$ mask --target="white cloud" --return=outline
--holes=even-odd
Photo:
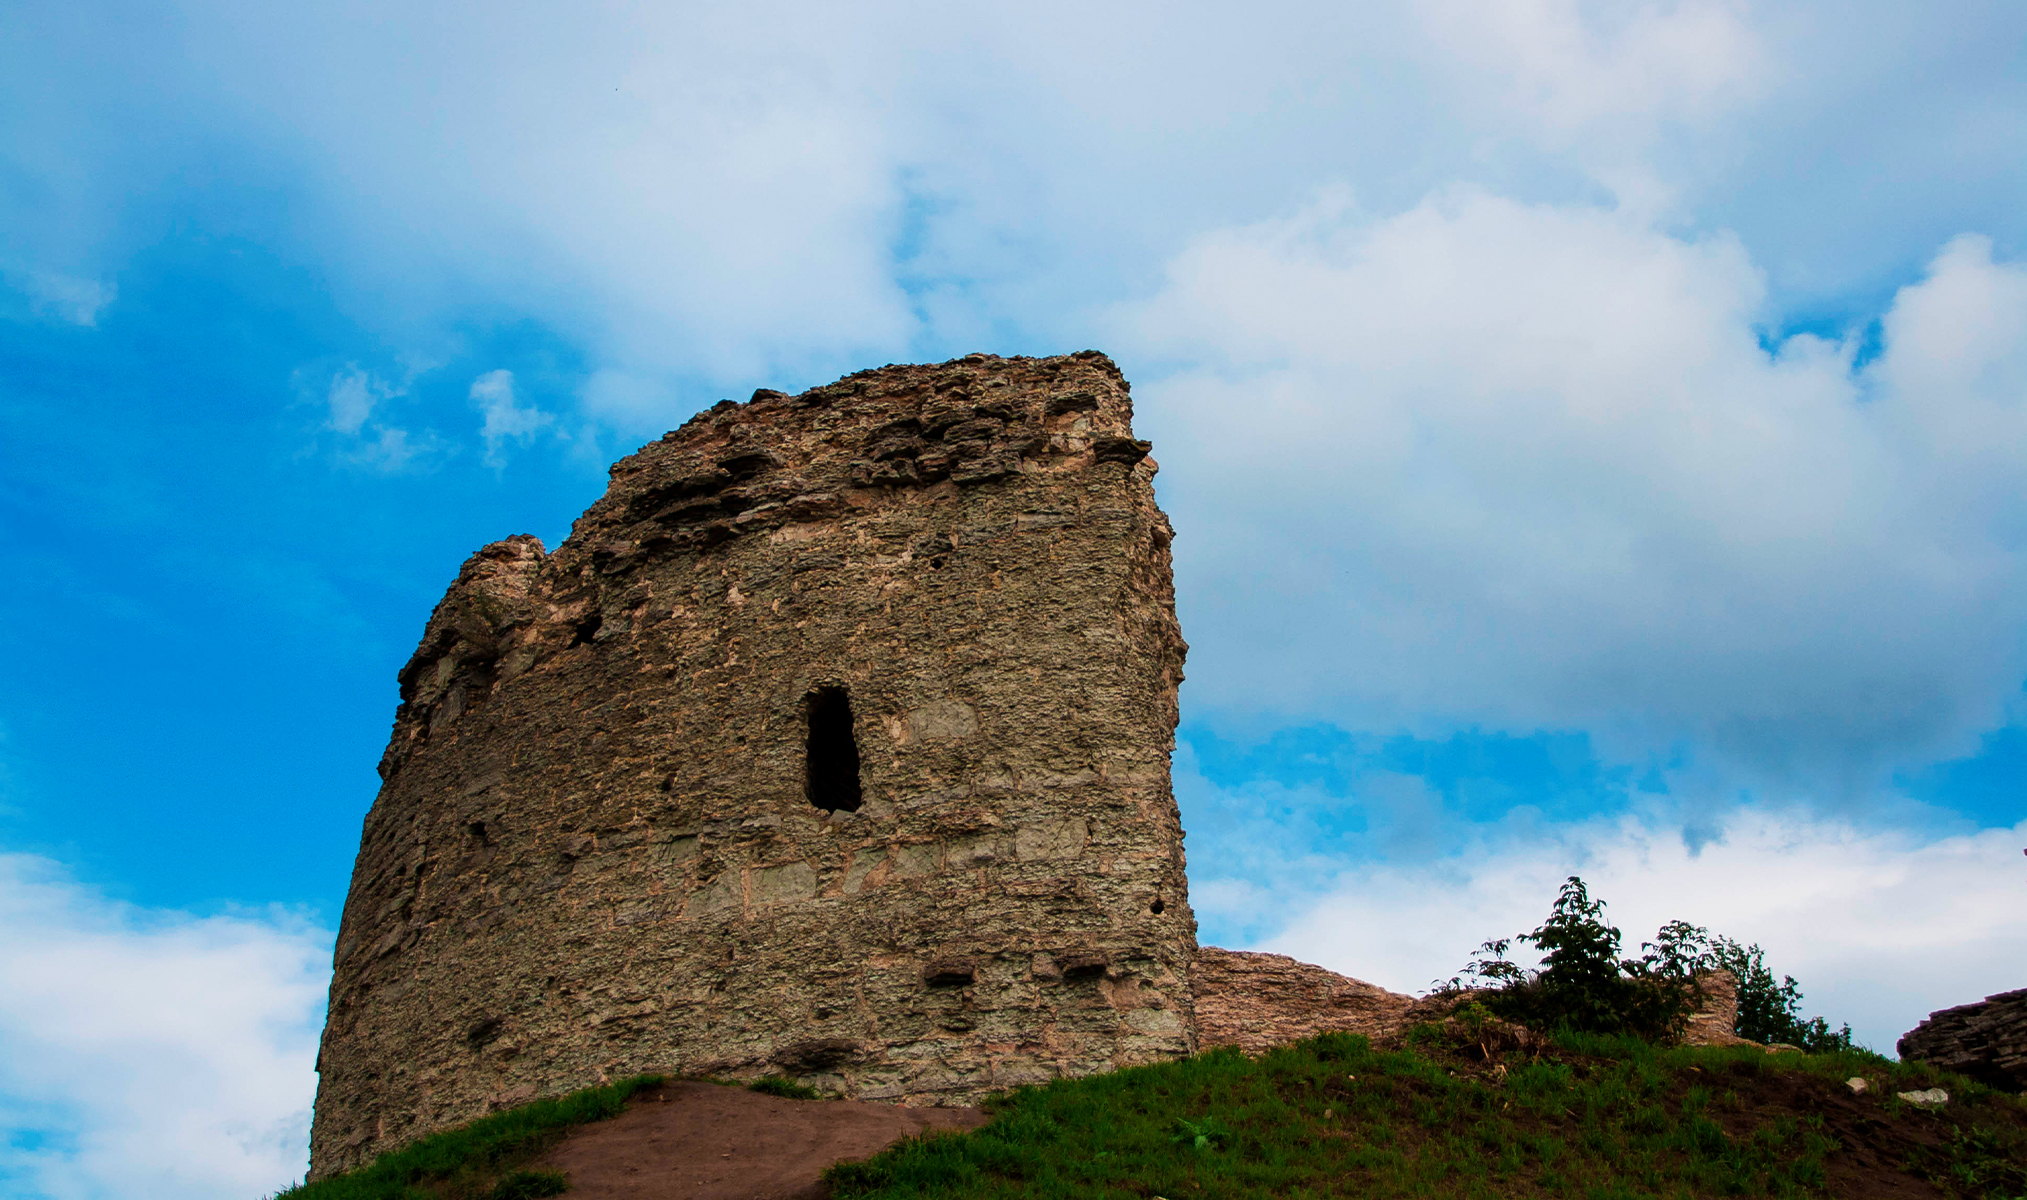
[[[43,11],[0,77],[12,85],[8,147],[28,185],[0,198],[0,222],[49,262],[111,261],[160,235],[140,226],[206,214],[317,265],[342,311],[409,350],[440,347],[475,309],[531,317],[586,351],[589,369],[684,381],[685,389],[802,385],[868,362],[993,342],[1009,350],[1083,344],[1092,308],[1133,292],[1191,232],[1256,219],[1333,180],[1352,180],[1382,212],[1460,180],[1529,200],[1596,194],[1598,183],[1705,224],[1718,212],[1783,279],[1875,282],[1937,244],[1925,214],[1975,196],[1954,227],[2018,235],[2022,82],[1995,48],[2018,43],[2019,6],[1965,2],[1939,20],[1877,2],[1759,6],[1722,0],[1374,0],[1344,5],[1285,0],[1244,10],[1206,3],[925,7],[897,0],[842,6],[783,0],[737,6],[588,6],[563,15],[547,5],[365,2],[338,13],[187,0],[149,22],[108,27],[94,2]],[[268,224],[229,187],[184,191],[194,163],[290,192],[287,220]],[[1770,252],[1758,232],[1809,240],[1808,253]],[[600,420],[651,420],[622,405]]]
[[[24,282],[38,312],[78,326],[95,327],[100,314],[116,300],[117,288],[113,283],[38,270],[26,276]]]
[[[1490,86],[1503,110],[1522,117],[1541,136],[1557,141],[1601,125],[1650,133],[1659,122],[1706,119],[1751,99],[1766,85],[1766,54],[1745,5],[1734,0],[1669,0],[1665,3],[1600,3],[1584,0],[1421,0],[1417,7],[1426,27],[1468,73],[1464,88]]]
[[[1855,346],[1802,336],[1762,349],[1762,277],[1734,239],[1674,237],[1624,212],[1581,206],[1533,206],[1464,189],[1384,220],[1365,219],[1334,195],[1289,218],[1207,235],[1175,259],[1156,298],[1123,311],[1120,330],[1142,357],[1172,364],[1167,374],[1138,370],[1141,421],[1164,464],[1164,501],[1176,517],[1179,589],[1192,642],[1191,702],[1214,711],[1322,715],[1346,728],[1591,729],[1609,756],[1638,762],[1689,743],[1735,787],[1757,785],[1837,797],[1870,787],[1888,767],[1966,752],[2007,715],[2027,674],[2027,495],[2016,484],[2027,464],[2027,270],[1992,262],[1981,240],[1954,242],[1887,315],[1883,355],[1854,371]]]
[[[117,285],[111,282],[0,259],[0,284],[17,291],[27,302],[27,313],[41,319],[53,319],[64,323],[88,328],[96,326],[99,315],[117,299]],[[13,315],[25,315],[17,310]]]
[[[378,404],[394,393],[392,388],[355,366],[350,366],[334,373],[327,395],[329,413],[326,428],[347,435],[357,435]]]
[[[1721,838],[1692,853],[1675,825],[1632,817],[1487,842],[1458,857],[1408,866],[1377,866],[1348,875],[1262,948],[1284,953],[1398,990],[1419,992],[1462,967],[1480,942],[1536,927],[1566,875],[1581,875],[1633,950],[1669,919],[1683,919],[1766,949],[1768,965],[1802,984],[1805,1012],[1851,1024],[1858,1039],[1884,1052],[1929,1012],[2019,985],[2015,967],[2027,954],[2027,824],[1927,842],[1892,832],[1864,832],[1838,822],[1744,809],[1727,816]],[[1214,883],[1192,889],[1193,902],[1215,906],[1235,897]]]
[[[391,383],[352,363],[333,372],[320,400],[326,412],[321,429],[332,437],[323,442],[336,461],[387,475],[425,467],[451,450],[430,430],[415,432],[385,418],[386,402],[406,395],[407,385]],[[297,372],[298,390],[307,390],[310,379],[322,377],[312,371]]]
[[[486,446],[485,461],[489,466],[498,467],[504,464],[502,445],[508,441],[524,444],[535,434],[554,423],[553,416],[534,407],[520,407],[515,394],[513,372],[501,369],[483,374],[473,381],[469,393],[470,401],[484,416],[481,434]]]
[[[380,427],[371,431],[371,437],[363,437],[343,447],[337,454],[341,461],[382,473],[393,474],[423,466],[448,451],[434,434],[426,431],[418,435],[399,427]]]
[[[331,934],[296,915],[279,911],[202,917],[121,903],[77,882],[47,858],[0,854],[0,1132],[0,1172],[12,1194],[54,1200],[258,1196],[285,1186],[305,1171],[316,1050],[329,974]]]

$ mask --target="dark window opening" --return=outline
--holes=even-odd
[[[860,760],[853,729],[853,718],[847,693],[844,688],[828,687],[813,692],[806,701],[808,717],[807,764],[807,795],[814,807],[833,812],[859,810],[862,798],[859,775]]]
[[[1156,898],[1150,906],[1150,910],[1153,914],[1158,915],[1162,914],[1165,910],[1165,903],[1162,899]]]
[[[575,626],[572,640],[567,648],[571,648],[580,645],[590,644],[602,627],[602,613],[594,612]]]

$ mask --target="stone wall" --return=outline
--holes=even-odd
[[[1192,986],[1199,1043],[1204,1048],[1232,1046],[1254,1056],[1284,1044],[1330,1032],[1360,1033],[1377,1042],[1395,1039],[1419,1022],[1442,1022],[1458,1008],[1484,993],[1470,990],[1419,997],[1398,993],[1282,955],[1201,947],[1193,963]],[[1735,1035],[1737,1004],[1735,976],[1723,970],[1700,974],[1701,1003],[1684,1028],[1683,1043],[1694,1045],[1755,1045]]]
[[[1280,1045],[1329,1032],[1361,1033],[1377,1041],[1399,1035],[1415,1018],[1418,1000],[1281,955],[1202,947],[1194,962],[1193,989],[1199,1040],[1202,1047],[1232,1046],[1254,1056]]]
[[[1134,440],[1127,385],[1109,359],[1091,352],[1043,360],[982,357],[865,372],[794,397],[771,392],[717,407],[613,466],[610,487],[553,553],[525,535],[487,546],[465,563],[400,677],[402,698],[342,919],[311,1146],[318,1177],[489,1109],[647,1069],[748,1077],[778,1071],[851,1096],[923,1103],[970,1100],[992,1089],[1182,1055],[1196,1046],[1187,973],[1196,946],[1168,765],[1185,647],[1173,615],[1168,523],[1154,503],[1148,443]]]
[[[1989,1085],[2017,1093],[2027,1089],[2027,988],[1993,995],[1980,1002],[1936,1011],[1898,1041],[1897,1052],[1903,1060],[1921,1061],[1964,1074]]]

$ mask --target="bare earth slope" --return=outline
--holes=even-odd
[[[835,1162],[866,1158],[903,1138],[936,1129],[970,1129],[985,1122],[979,1109],[958,1107],[924,1108],[869,1102],[792,1100],[709,1083],[675,1082],[641,1095],[622,1116],[581,1128],[535,1165],[568,1173],[573,1200],[793,1200],[827,1195],[820,1181],[821,1170]]]

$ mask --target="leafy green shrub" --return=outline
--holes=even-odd
[[[1483,1005],[1500,1016],[1543,1031],[1631,1035],[1660,1042],[1678,1038],[1703,997],[1696,975],[1715,968],[1729,969],[1738,981],[1739,1008],[1736,1033],[1755,1042],[1792,1044],[1814,1054],[1854,1049],[1848,1024],[1835,1033],[1821,1016],[1803,1022],[1799,1015],[1800,989],[1790,975],[1777,985],[1758,945],[1746,946],[1678,919],[1663,926],[1636,958],[1620,958],[1620,930],[1604,921],[1605,902],[1592,898],[1580,877],[1572,876],[1563,884],[1548,919],[1531,932],[1484,943],[1462,973],[1441,986],[1455,991],[1474,983],[1494,989]],[[1528,971],[1506,957],[1516,941],[1543,951],[1540,970]]]
[[[1604,920],[1605,901],[1592,899],[1582,879],[1572,875],[1562,886],[1548,918],[1532,932],[1484,943],[1476,959],[1446,985],[1458,990],[1472,977],[1497,989],[1483,1002],[1494,1014],[1536,1029],[1608,1034],[1625,1033],[1652,1040],[1668,1040],[1678,1036],[1702,996],[1694,975],[1711,964],[1702,930],[1678,921],[1665,926],[1637,959],[1620,958],[1621,931]],[[1506,957],[1514,942],[1529,943],[1543,952],[1541,969],[1530,973]]]
[[[816,1089],[799,1084],[784,1076],[772,1075],[759,1078],[747,1085],[750,1090],[779,1097],[793,1099],[815,1099],[820,1096]]]

